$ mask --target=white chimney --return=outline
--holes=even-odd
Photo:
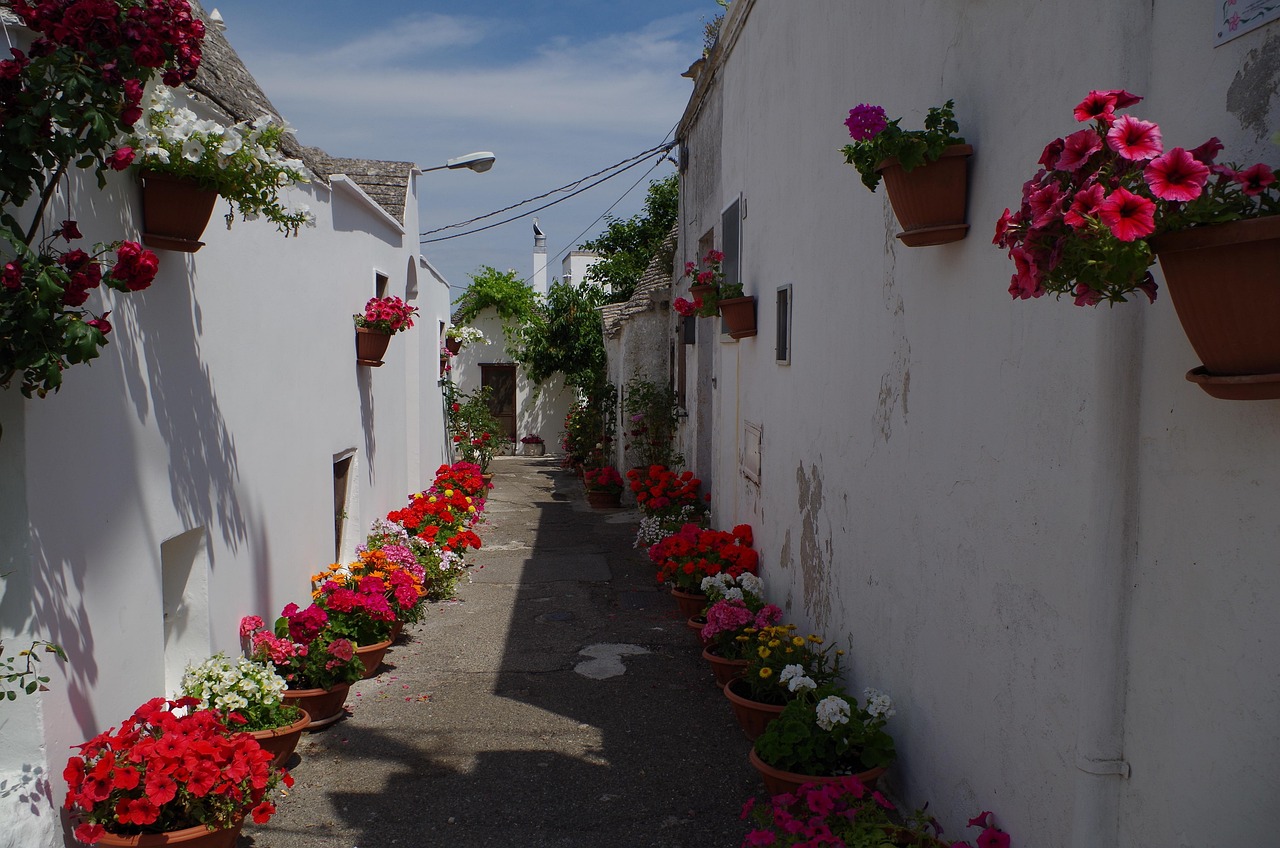
[[[539,225],[538,219],[534,218],[533,222],[534,240],[532,288],[536,293],[545,295],[548,289],[547,274],[547,256],[546,237]]]

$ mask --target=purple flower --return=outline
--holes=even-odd
[[[845,123],[849,127],[850,136],[856,141],[866,141],[871,139],[882,132],[887,126],[886,114],[883,108],[867,104],[861,104],[850,111],[849,116]]]

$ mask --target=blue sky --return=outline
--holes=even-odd
[[[217,8],[225,20],[227,37],[282,114],[297,128],[299,140],[336,156],[413,161],[426,168],[467,152],[492,149],[499,159],[490,172],[438,171],[420,179],[423,230],[468,219],[566,184],[661,143],[679,119],[693,86],[680,75],[701,53],[703,23],[720,11],[714,0],[646,0],[642,3],[593,0],[502,0],[472,4],[406,0],[353,4],[346,0],[205,0],[205,9]],[[482,263],[531,274],[532,226],[528,218],[483,233],[425,247],[428,257],[458,289]],[[538,215],[552,255],[599,233],[604,223],[591,223],[649,169],[649,162]],[[648,178],[612,212],[625,218],[640,210]],[[669,175],[673,166],[663,162],[648,179]]]

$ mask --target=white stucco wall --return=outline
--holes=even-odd
[[[166,665],[172,675],[184,659],[238,651],[238,621],[246,613],[272,619],[286,603],[308,599],[308,576],[334,560],[333,462],[349,450],[355,457],[343,554],[349,557],[370,521],[404,504],[407,494],[423,487],[444,454],[434,325],[448,314],[448,287],[418,266],[416,197],[408,198],[405,225],[397,225],[357,190],[336,183],[292,189],[293,199],[307,201],[318,216],[318,226],[286,240],[268,222],[238,222],[227,232],[221,200],[204,235],[206,246],[194,255],[160,250],[161,272],[148,291],[126,296],[98,291],[89,303],[97,311],[111,309],[111,343],[91,366],[71,367],[59,395],[24,401],[15,388],[1,394],[0,571],[8,572],[0,605],[0,634],[11,651],[38,637],[62,644],[70,657],[64,666],[46,660],[50,692],[0,705],[0,846],[30,848],[62,844],[62,771],[70,746],[117,724],[145,699],[166,693]],[[424,307],[420,328],[393,337],[382,368],[356,366],[352,317],[374,293],[375,271],[389,277],[389,291]],[[112,173],[106,192],[78,180],[74,212],[89,243],[137,237],[138,201],[133,175]],[[189,626],[165,648],[163,550],[193,565],[184,608]]]
[[[1076,128],[1070,110],[1090,89],[1123,87],[1148,97],[1129,112],[1161,124],[1167,145],[1194,146],[1215,134],[1226,144],[1225,160],[1280,159],[1266,139],[1280,124],[1267,57],[1280,48],[1275,24],[1213,49],[1210,6],[1186,0],[1161,4],[1085,2],[1066,14],[1054,4],[806,3],[735,3],[725,27],[750,14],[700,118],[692,124],[679,261],[695,258],[698,239],[740,192],[748,205],[743,229],[745,290],[759,298],[759,336],[728,344],[714,339],[715,321],[700,321],[697,357],[712,367],[692,383],[701,394],[682,438],[700,476],[712,479],[716,524],[754,523],[768,592],[801,626],[812,627],[849,648],[848,682],[891,692],[899,709],[891,724],[901,754],[890,781],[911,805],[926,801],[957,839],[968,816],[992,808],[1018,845],[1275,845],[1267,800],[1280,796],[1277,674],[1280,513],[1280,403],[1215,401],[1182,378],[1197,362],[1168,300],[1091,310],[1049,300],[1014,303],[1006,293],[1012,263],[989,243],[996,219],[1019,195],[1045,143]],[[918,128],[927,108],[954,97],[962,132],[973,145],[967,240],[935,248],[905,248],[883,190],[870,195],[836,150],[847,138],[842,121],[854,104],[876,103]],[[794,288],[792,365],[774,363],[773,292],[786,283]],[[760,487],[742,478],[737,459],[748,422],[763,430]],[[1093,775],[1077,766],[1114,748],[1131,770],[1128,779]],[[708,452],[696,436],[710,416],[714,439]]]

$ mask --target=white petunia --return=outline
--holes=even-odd
[[[183,158],[193,163],[198,162],[203,158],[205,151],[205,147],[202,141],[197,138],[192,137],[187,139],[183,145],[181,153]]]
[[[818,702],[815,708],[816,722],[820,728],[826,731],[831,731],[838,724],[844,724],[849,722],[850,711],[848,703],[842,698],[832,695]]]

